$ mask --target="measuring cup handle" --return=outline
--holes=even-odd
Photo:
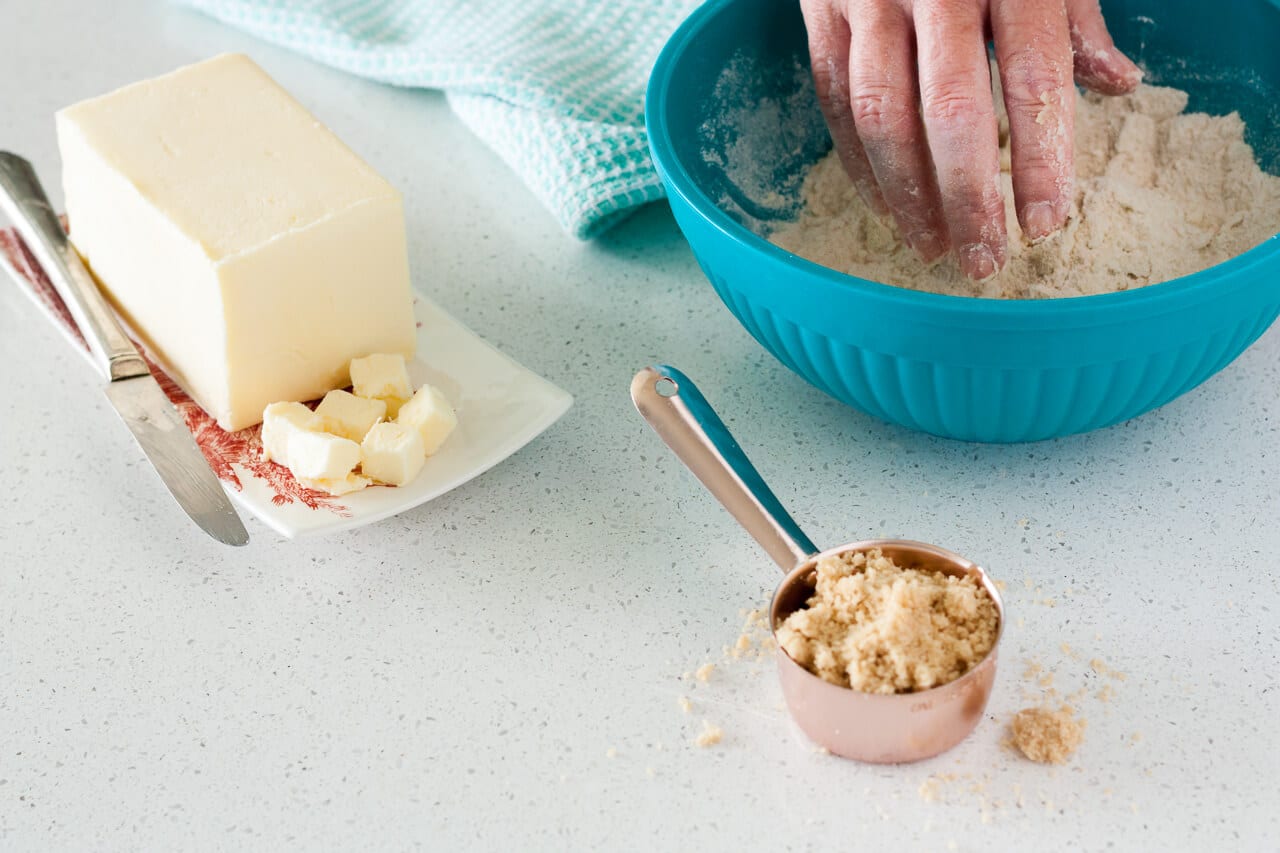
[[[763,480],[722,421],[689,378],[674,367],[659,365],[640,370],[631,383],[631,397],[641,415],[690,470],[785,572],[820,551],[801,530]]]

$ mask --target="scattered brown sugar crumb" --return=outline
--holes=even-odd
[[[692,708],[692,704],[688,697],[682,695],[678,697],[678,703],[682,711],[687,714],[691,712]]]
[[[714,663],[707,663],[698,668],[695,673],[695,677],[700,681],[705,682],[709,681],[711,675],[715,668]]]
[[[793,660],[829,682],[869,693],[907,693],[943,685],[964,675],[986,656],[996,640],[1000,617],[988,593],[972,579],[900,566],[876,548],[869,552],[847,553],[821,559],[816,566],[817,586],[805,609],[790,614],[777,630],[778,641]]]
[[[1075,718],[1075,709],[1065,705],[1055,711],[1046,707],[1028,708],[1020,711],[1014,716],[1011,726],[1013,744],[1029,759],[1042,763],[1064,764],[1082,742],[1085,725],[1085,720]]]
[[[709,721],[703,720],[703,728],[695,740],[696,745],[700,747],[707,748],[720,743],[723,738],[723,730],[719,727],[712,724]]]
[[[1100,675],[1107,676],[1117,680],[1126,680],[1125,673],[1109,668],[1100,658],[1093,658],[1089,665],[1094,672]]]
[[[918,791],[920,798],[926,802],[935,802],[939,800],[940,796],[940,785],[941,781],[938,777],[930,776],[919,786]]]

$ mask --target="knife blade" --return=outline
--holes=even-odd
[[[220,542],[231,545],[245,545],[248,540],[247,532],[175,408],[153,377],[149,375],[114,381],[107,386],[105,393],[170,492],[185,511],[200,527]]]
[[[239,546],[248,543],[248,534],[225,493],[176,409],[151,375],[148,367],[121,327],[69,241],[30,163],[17,155],[0,150],[0,207],[9,217],[65,303],[88,345],[95,364],[107,381],[107,397],[179,505],[205,532],[222,543]]]

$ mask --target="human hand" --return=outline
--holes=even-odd
[[[1114,47],[1096,0],[801,0],[819,100],[842,163],[865,200],[880,213],[891,213],[909,245],[928,262],[953,249],[962,272],[973,279],[986,279],[1000,270],[1007,259],[1007,235],[999,179],[998,130],[986,43],[993,40],[1009,122],[1015,205],[1022,230],[1031,241],[1046,237],[1064,225],[1072,202],[1074,101],[1073,82],[1105,94],[1122,94],[1137,88],[1142,72]]]

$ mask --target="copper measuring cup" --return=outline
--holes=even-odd
[[[787,573],[773,595],[769,617],[773,631],[792,612],[803,607],[813,591],[815,566],[822,557],[877,548],[900,564],[961,576],[971,576],[982,585],[996,606],[1000,621],[996,642],[983,660],[962,677],[939,687],[908,694],[870,694],[828,683],[794,662],[779,645],[776,656],[779,676],[788,709],[801,730],[815,743],[840,756],[875,763],[900,763],[930,758],[958,744],[973,730],[982,716],[995,680],[997,649],[1004,625],[1004,604],[994,583],[980,566],[952,552],[921,542],[885,539],[857,541],[821,552],[792,520],[692,381],[674,367],[662,365],[642,369],[631,382],[631,396],[639,412],[686,466]]]

